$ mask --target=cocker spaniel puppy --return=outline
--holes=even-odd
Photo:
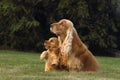
[[[63,63],[63,65],[67,66],[69,70],[69,71],[74,70],[78,70],[80,69],[82,71],[94,71],[96,72],[100,70],[100,68],[99,64],[96,59],[86,46],[81,40],[78,35],[76,30],[73,25],[73,24],[70,20],[66,19],[63,19],[55,23],[51,24],[50,31],[51,29],[51,33],[52,32],[58,36],[61,53],[64,56],[65,60]],[[73,66],[77,66],[76,65],[81,67],[76,67],[76,68]],[[82,66],[81,64],[82,62]],[[78,65],[76,64],[80,64]]]
[[[45,66],[45,72],[53,70],[57,70],[59,62],[59,42],[57,38],[53,37],[51,38],[50,39],[45,41],[44,44],[44,45],[47,50],[48,51],[43,51],[41,55],[40,56],[40,60],[45,60],[43,59],[47,60]]]

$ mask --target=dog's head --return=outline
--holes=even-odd
[[[45,48],[48,49],[52,49],[60,47],[59,46],[59,42],[57,38],[55,37],[54,37],[50,38],[50,39],[45,41],[44,44]]]
[[[50,31],[59,36],[60,35],[65,34],[63,35],[67,35],[67,31],[72,25],[73,27],[73,23],[69,20],[65,19],[63,19],[55,23],[53,23],[51,24]]]

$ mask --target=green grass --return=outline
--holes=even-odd
[[[31,53],[27,52],[10,51],[1,50],[0,53],[0,80],[119,80],[120,78],[120,58],[103,57],[96,57],[99,62],[101,66],[101,72],[97,73],[89,72],[68,72],[62,71],[44,72],[44,66],[45,62],[43,61],[39,61],[39,56],[40,54]]]

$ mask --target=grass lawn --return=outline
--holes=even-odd
[[[38,54],[26,52],[10,51],[0,50],[0,80],[120,80],[120,58],[104,57],[96,57],[99,62],[101,66],[101,72],[97,73],[89,72],[67,72],[63,71],[59,72],[59,71],[48,72],[44,72],[44,66],[45,62],[43,61],[39,61],[39,55],[41,54]]]

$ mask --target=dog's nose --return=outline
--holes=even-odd
[[[54,23],[50,25],[50,29],[51,31],[54,25]]]
[[[52,27],[50,27],[50,31],[52,32]]]

